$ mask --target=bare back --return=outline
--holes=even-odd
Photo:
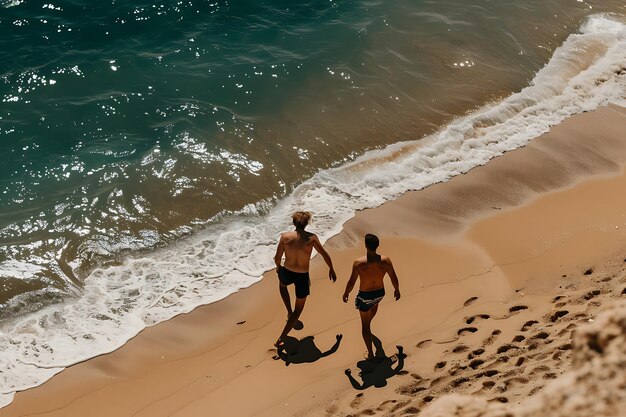
[[[300,272],[298,273],[308,272],[311,254],[317,240],[317,236],[315,234],[304,231],[291,231],[281,234],[280,243],[282,243],[284,249],[285,257],[284,267],[294,272]]]
[[[386,274],[393,270],[390,258],[386,256],[376,255],[369,259],[365,256],[356,260],[354,267],[358,273],[360,283],[358,288],[362,291],[367,291],[376,290],[384,287],[383,280]]]

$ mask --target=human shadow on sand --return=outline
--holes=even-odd
[[[397,345],[398,352],[390,357],[381,352],[382,348],[377,350],[376,357],[372,359],[359,361],[356,366],[360,369],[359,376],[363,382],[360,383],[353,377],[350,369],[346,369],[345,373],[353,387],[358,390],[363,390],[373,386],[379,388],[387,385],[387,380],[400,372],[403,368],[406,355],[402,352],[404,347]]]
[[[276,360],[283,360],[286,366],[291,364],[306,363],[311,363],[334,353],[338,350],[343,335],[338,334],[336,337],[336,342],[331,348],[324,352],[321,351],[315,344],[313,340],[315,336],[308,336],[299,340],[293,337],[287,336],[284,340],[285,345],[283,349],[278,350],[277,355],[273,357]]]

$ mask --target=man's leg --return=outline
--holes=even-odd
[[[293,312],[286,323],[282,333],[280,337],[279,336],[279,341],[284,341],[284,339],[292,328],[293,328],[295,324],[302,312],[306,301],[306,297],[301,298],[296,298],[295,307]]]
[[[374,358],[374,355],[372,347],[372,336],[371,329],[370,325],[375,313],[374,308],[368,311],[360,311],[360,314],[362,326],[362,334],[368,353],[368,359]]]
[[[281,297],[286,308],[288,313],[288,317],[290,317],[293,313],[290,302],[290,295],[288,289],[288,287],[279,280],[279,289]]]

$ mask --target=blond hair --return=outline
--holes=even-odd
[[[295,212],[292,216],[294,226],[299,229],[304,229],[308,224],[311,218],[311,214],[310,212],[302,211],[297,211],[299,212]]]

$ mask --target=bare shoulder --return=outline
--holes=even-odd
[[[297,235],[292,231],[289,231],[281,233],[280,238],[281,241],[290,241],[297,237]]]
[[[392,262],[390,257],[382,255],[381,258],[381,263],[386,265],[388,266],[392,266]]]
[[[314,247],[319,251],[321,251],[323,247],[318,237],[318,236],[313,233],[307,232],[305,232],[304,239],[307,245],[310,245]]]
[[[354,260],[353,265],[355,267],[358,267],[367,263],[367,258],[365,257],[361,257]]]

